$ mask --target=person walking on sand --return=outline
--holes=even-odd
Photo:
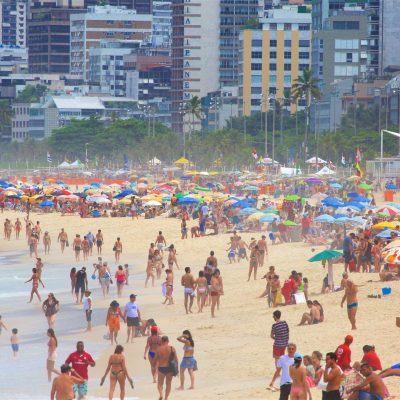
[[[61,231],[58,236],[58,241],[60,244],[61,248],[61,252],[63,255],[65,247],[66,246],[68,242],[68,236],[66,232],[65,233],[64,228],[62,228]]]
[[[109,294],[109,290],[111,281],[111,275],[109,267],[107,262],[104,262],[99,269],[99,279],[104,299]]]
[[[120,399],[123,400],[125,399],[125,382],[127,378],[133,390],[133,381],[128,372],[126,366],[125,358],[123,354],[124,349],[122,345],[117,345],[113,354],[109,358],[107,368],[102,378],[101,377],[100,385],[102,386],[109,372],[110,372],[110,381],[109,400],[112,400],[117,382],[120,387]]]
[[[168,261],[167,259],[168,264],[168,268],[171,270],[173,270],[173,269],[174,263],[179,271],[179,268],[180,270],[177,260],[177,256],[176,258],[177,253],[175,248],[173,244],[171,244],[168,249]]]
[[[84,351],[84,344],[82,341],[78,341],[76,347],[76,352],[71,353],[66,360],[65,363],[67,365],[71,364],[73,369],[71,374],[77,378],[83,378],[84,382],[74,385],[74,392],[76,395],[78,400],[82,400],[86,397],[88,390],[88,366],[95,367],[95,362],[92,356],[88,353]]]
[[[119,265],[117,270],[115,276],[117,287],[117,295],[119,298],[122,297],[123,288],[125,284],[126,279],[126,275],[122,265]]]
[[[92,310],[93,304],[91,296],[91,291],[87,290],[85,290],[84,294],[83,305],[83,309],[85,312],[85,314],[87,325],[86,331],[91,331],[92,327]]]
[[[262,238],[257,242],[258,248],[259,253],[258,251],[259,260],[258,265],[259,267],[263,267],[265,258],[268,257],[268,249],[267,245],[266,236],[262,234]]]
[[[53,380],[53,382],[50,397],[51,400],[69,400],[74,398],[74,392],[73,387],[76,385],[83,385],[85,381],[75,370],[73,374],[76,376],[70,375],[71,367],[65,364],[61,366],[61,374]]]
[[[44,301],[42,305],[42,309],[46,317],[48,323],[48,327],[54,329],[55,322],[57,314],[60,308],[59,302],[55,297],[53,293],[49,293],[48,298]]]
[[[259,250],[258,245],[255,245],[255,246],[251,248],[250,255],[249,267],[248,276],[248,280],[247,280],[249,283],[252,274],[254,274],[254,280],[258,279],[257,278],[257,271],[259,260]]]
[[[208,288],[208,283],[203,271],[199,271],[199,276],[196,281],[197,291],[197,297],[198,311],[200,314],[203,310],[206,301]]]
[[[15,233],[16,240],[20,239],[19,238],[22,226],[22,224],[18,217],[14,225]]]
[[[274,341],[273,346],[273,357],[275,360],[275,368],[277,365],[277,363],[280,357],[285,354],[286,347],[288,346],[289,338],[289,327],[286,321],[281,320],[281,311],[276,309],[273,313],[273,318],[275,322],[273,324],[271,330],[271,337]]]
[[[48,381],[51,382],[52,373],[55,373],[57,375],[61,374],[56,370],[55,369],[55,364],[57,356],[57,352],[56,352],[58,344],[58,342],[53,329],[49,328],[47,331],[47,335],[49,338],[49,340],[47,344],[48,347],[47,366]]]
[[[171,361],[173,361],[177,367],[178,363],[178,360],[176,351],[174,347],[169,344],[169,340],[167,336],[163,336],[161,339],[161,344],[158,348],[156,353],[155,360],[156,364],[158,364],[158,384],[159,400],[168,400],[171,389],[172,378],[173,378],[176,371],[171,370]],[[164,396],[163,392],[164,382],[166,383],[165,396]]]
[[[351,279],[348,279],[346,284],[345,293],[342,299],[341,304],[342,309],[345,300],[347,304],[347,308],[348,318],[351,324],[352,330],[356,330],[356,316],[358,308],[358,302],[357,298],[358,288]]]
[[[307,396],[311,400],[311,394],[309,386],[306,378],[307,374],[307,370],[305,366],[301,365],[303,358],[300,353],[296,352],[294,356],[294,364],[289,366],[289,373],[292,383],[290,394],[290,400],[307,400]]]
[[[33,296],[35,293],[41,303],[41,298],[38,290],[39,286],[39,284],[40,282],[43,288],[45,287],[38,273],[36,268],[33,268],[32,271],[32,275],[30,279],[24,282],[27,283],[32,282],[32,287],[30,297],[30,301],[29,299],[28,303],[31,303],[33,299]]]
[[[177,338],[178,341],[184,344],[183,351],[184,349],[184,355],[180,365],[180,385],[178,390],[184,390],[184,384],[185,378],[184,373],[187,368],[190,378],[191,384],[189,388],[190,390],[194,389],[194,385],[195,381],[194,373],[197,369],[197,362],[194,357],[194,341],[191,334],[189,330],[184,330],[181,336]]]
[[[186,312],[186,314],[192,313],[192,308],[194,300],[195,291],[196,285],[196,281],[191,273],[191,271],[190,267],[186,267],[185,269],[185,273],[182,277],[181,280],[181,284],[184,288],[184,304]]]
[[[211,314],[212,318],[215,318],[215,308],[219,309],[219,297],[223,294],[223,290],[222,277],[220,276],[220,272],[217,268],[212,275],[211,280],[210,297],[211,295]]]
[[[49,234],[48,231],[45,231],[43,238],[43,240],[44,250],[45,254],[49,254],[50,250],[51,243],[51,239]]]
[[[326,393],[326,399],[333,400],[341,400],[341,396],[339,391],[341,383],[342,373],[341,369],[337,366],[336,361],[336,355],[334,352],[326,353],[326,366],[324,371],[323,380],[327,384]]]
[[[76,304],[81,304],[83,300],[84,293],[88,288],[88,282],[86,270],[86,267],[82,267],[76,274],[75,292],[76,298]]]
[[[117,336],[120,329],[120,319],[121,317],[125,323],[125,318],[121,310],[117,301],[113,300],[110,304],[110,306],[107,313],[105,326],[106,325],[109,329],[111,345],[116,344],[118,344],[117,340]]]
[[[274,387],[275,380],[280,376],[280,393],[279,400],[288,400],[291,391],[292,381],[289,371],[290,366],[294,364],[294,356],[296,352],[296,345],[293,343],[289,343],[287,349],[287,355],[283,355],[278,359],[277,363],[276,370],[271,381],[269,385],[270,389]]]
[[[15,359],[18,355],[19,349],[19,343],[18,330],[17,328],[13,328],[11,331],[12,334],[10,339],[12,351],[13,351],[13,356]]]
[[[138,329],[139,331],[141,317],[139,307],[136,301],[136,294],[131,294],[129,298],[130,300],[125,306],[124,313],[123,317],[127,324],[127,338],[126,343],[129,343],[130,337],[133,344],[134,337],[136,337]]]
[[[168,305],[172,305],[174,304],[173,297],[173,284],[174,278],[173,271],[170,269],[166,269],[165,272],[166,272],[165,291],[165,299],[163,303],[165,305],[168,301]]]
[[[72,246],[75,253],[75,261],[78,262],[80,261],[80,252],[82,248],[82,239],[81,239],[79,234],[76,234],[76,236],[73,242]]]
[[[154,256],[152,257],[149,253],[148,257],[146,271],[145,287],[147,288],[147,285],[150,279],[151,279],[152,283],[152,287],[154,287],[155,283],[154,264],[153,260]]]
[[[144,351],[144,359],[146,360],[147,356],[151,367],[151,371],[153,378],[153,383],[157,383],[157,366],[155,362],[155,358],[158,347],[161,345],[161,338],[159,334],[158,327],[153,325],[150,329],[151,335],[148,337]]]
[[[162,231],[159,231],[155,241],[155,245],[159,251],[163,254],[164,248],[165,247],[167,246],[166,240],[162,233]]]
[[[119,236],[117,239],[115,243],[113,248],[115,255],[115,262],[118,263],[119,263],[121,252],[122,254],[122,243]]]
[[[99,229],[95,236],[96,241],[97,253],[99,255],[103,254],[102,253],[102,247],[104,243],[104,240],[103,235],[101,230]]]

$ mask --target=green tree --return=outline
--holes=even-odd
[[[310,69],[304,69],[301,76],[296,79],[292,86],[292,100],[297,101],[300,99],[305,99],[306,103],[306,115],[307,117],[305,129],[304,144],[307,149],[308,141],[308,136],[310,117],[310,107],[312,98],[319,100],[321,97],[321,93],[318,86],[319,79],[314,78]],[[307,156],[306,151],[304,156]]]
[[[194,132],[195,122],[196,119],[201,119],[202,113],[201,99],[197,96],[195,96],[185,103],[183,113],[184,111],[184,115],[190,115],[192,124],[191,128],[191,132]]]
[[[32,85],[28,85],[20,92],[15,100],[16,103],[35,103],[39,102],[41,97],[46,93],[47,89],[48,88],[44,85],[39,84],[34,86]]]

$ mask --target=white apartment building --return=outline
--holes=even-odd
[[[112,41],[121,40],[138,44],[151,42],[152,28],[152,15],[142,14],[137,14],[135,10],[127,9],[123,7],[99,6],[88,7],[87,13],[71,14],[70,21],[70,74],[89,80],[89,59],[90,49],[100,47],[101,41],[108,40]]]

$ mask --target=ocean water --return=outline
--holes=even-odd
[[[46,362],[47,352],[47,322],[41,309],[41,305],[35,297],[32,304],[27,304],[31,288],[31,283],[23,283],[30,278],[33,264],[18,263],[18,253],[3,253],[0,257],[0,314],[9,331],[3,329],[0,336],[0,384],[1,398],[9,400],[40,400],[49,399],[51,386],[47,380]],[[69,288],[70,284],[69,273],[72,265],[57,265],[45,264],[42,275],[42,280],[45,285],[45,290],[40,286],[39,290],[43,301],[49,292],[53,292],[62,305],[56,321],[56,333],[60,332],[63,337],[83,331],[87,325],[82,307],[74,304]],[[100,297],[97,281],[90,280],[89,285],[94,299],[93,326],[104,325],[106,310],[96,307],[95,299]],[[56,363],[56,369],[60,366],[70,353],[76,350],[76,341],[63,338],[60,342],[57,351],[58,357]],[[11,350],[10,339],[12,328],[17,328],[20,341],[20,349],[18,357],[14,358]],[[85,350],[96,359],[107,344],[100,344],[85,342]],[[99,380],[91,377],[89,368],[89,394],[88,399],[96,399],[90,396],[90,386],[98,388]],[[87,271],[91,274],[91,268],[87,265]],[[129,400],[139,399],[130,396]],[[14,326],[18,320],[18,326]],[[105,394],[109,391],[105,389]]]

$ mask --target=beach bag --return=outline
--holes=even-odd
[[[280,290],[279,289],[276,295],[276,304],[279,305],[277,304],[282,304],[282,295]]]
[[[269,233],[269,238],[271,241],[275,241],[275,239],[276,239],[274,234],[272,233],[273,232]]]
[[[173,376],[175,377],[178,375],[179,369],[174,357],[174,352],[171,347],[171,352],[169,358],[169,369]]]

